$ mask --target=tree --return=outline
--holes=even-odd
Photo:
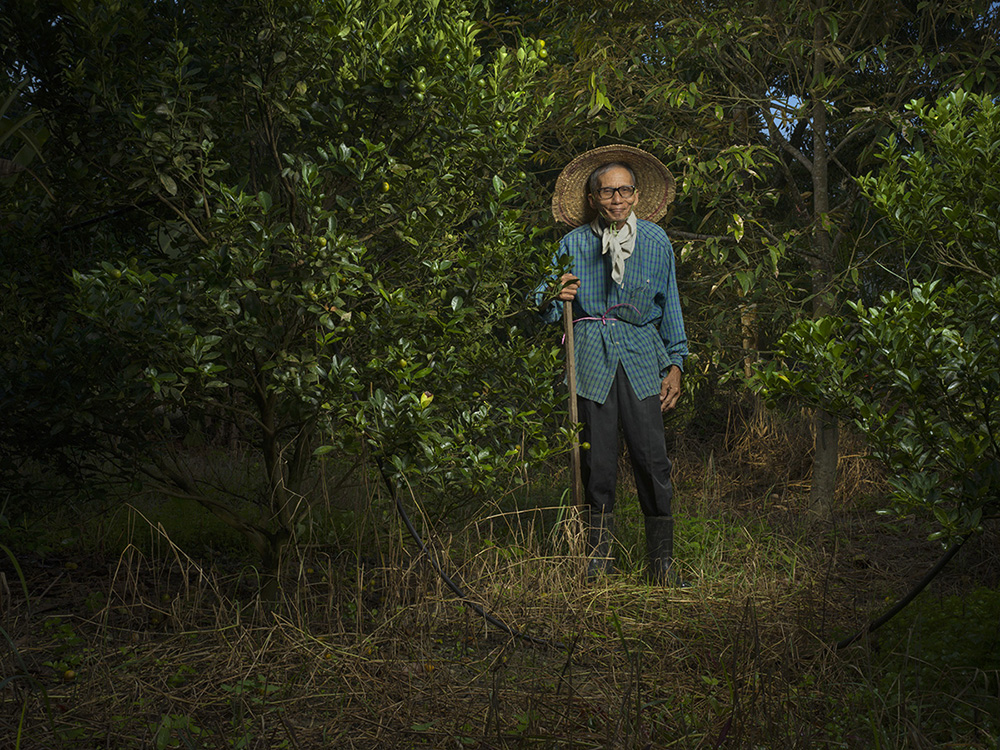
[[[781,341],[787,368],[771,367],[761,378],[772,398],[789,394],[851,419],[869,441],[874,455],[888,466],[897,512],[930,511],[938,524],[937,535],[950,539],[980,531],[983,519],[1000,511],[1000,349],[995,333],[1000,307],[1000,261],[997,239],[1000,234],[999,186],[994,167],[1000,143],[1000,109],[991,97],[967,95],[960,90],[929,105],[917,100],[908,107],[911,117],[898,137],[890,138],[879,155],[887,168],[862,181],[863,188],[914,257],[938,258],[952,268],[939,279],[936,264],[926,263],[921,279],[906,290],[884,295],[877,306],[851,303],[852,317],[833,316],[794,325]],[[900,146],[922,132],[922,148],[913,152]]]
[[[109,457],[123,476],[132,468],[164,491],[199,502],[252,541],[267,572],[275,573],[283,547],[307,521],[324,460],[342,470],[366,450],[384,451],[398,470],[428,490],[485,493],[505,483],[530,456],[545,456],[550,448],[542,428],[555,404],[552,346],[537,347],[519,324],[527,292],[546,271],[552,251],[526,236],[514,204],[521,155],[547,106],[533,83],[542,63],[531,40],[484,57],[467,3],[432,0],[405,5],[389,0],[308,1],[251,7],[241,3],[135,3],[39,8],[4,54],[31,82],[24,95],[59,137],[58,201],[21,201],[12,215],[19,231],[3,240],[3,265],[21,266],[32,241],[51,242],[53,233],[37,232],[43,216],[54,216],[74,247],[66,283],[57,268],[10,289],[22,301],[5,357],[2,409],[12,428],[36,426],[36,453],[87,459],[90,472],[107,472]],[[212,423],[253,446],[260,477],[221,483],[194,471],[176,440]],[[28,51],[34,44],[70,51],[55,71]],[[56,295],[32,315],[27,299]]]

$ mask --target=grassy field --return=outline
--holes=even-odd
[[[450,591],[403,529],[383,491],[375,486],[349,511],[332,512],[284,565],[282,602],[272,608],[260,606],[256,572],[240,541],[183,504],[139,497],[96,519],[56,513],[34,528],[8,529],[0,567],[0,747],[5,748],[821,748],[995,748],[1000,731],[1000,549],[995,528],[972,541],[903,615],[847,648],[835,647],[902,596],[942,553],[916,519],[887,520],[876,515],[880,482],[858,461],[844,460],[845,493],[832,523],[808,522],[806,485],[773,470],[791,460],[772,447],[766,456],[742,446],[739,463],[726,453],[678,450],[677,558],[690,589],[657,588],[641,583],[641,519],[626,478],[619,513],[619,575],[586,586],[577,541],[555,520],[562,483],[559,466],[517,499],[492,500],[463,524],[431,523],[407,500],[435,556],[469,596],[464,602]],[[472,605],[479,605],[526,639],[485,621]]]

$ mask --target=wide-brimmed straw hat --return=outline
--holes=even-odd
[[[639,195],[639,200],[635,212],[638,218],[655,222],[664,216],[675,195],[675,180],[662,162],[651,154],[638,148],[625,145],[612,145],[595,148],[576,157],[564,168],[557,179],[552,204],[553,217],[558,221],[575,227],[592,221],[597,213],[589,206],[587,184],[591,174],[606,163],[619,162],[628,165],[635,174]]]

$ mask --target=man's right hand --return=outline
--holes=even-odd
[[[577,294],[580,286],[580,280],[574,274],[566,273],[561,276],[559,282],[559,291],[556,298],[563,301],[572,301]]]

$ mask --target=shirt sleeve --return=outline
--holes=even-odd
[[[677,366],[683,371],[685,359],[689,353],[686,335],[676,279],[674,253],[668,238],[664,240],[665,266],[663,312],[659,327],[660,334],[663,340],[670,363]],[[665,376],[669,367],[661,373],[661,377]]]

